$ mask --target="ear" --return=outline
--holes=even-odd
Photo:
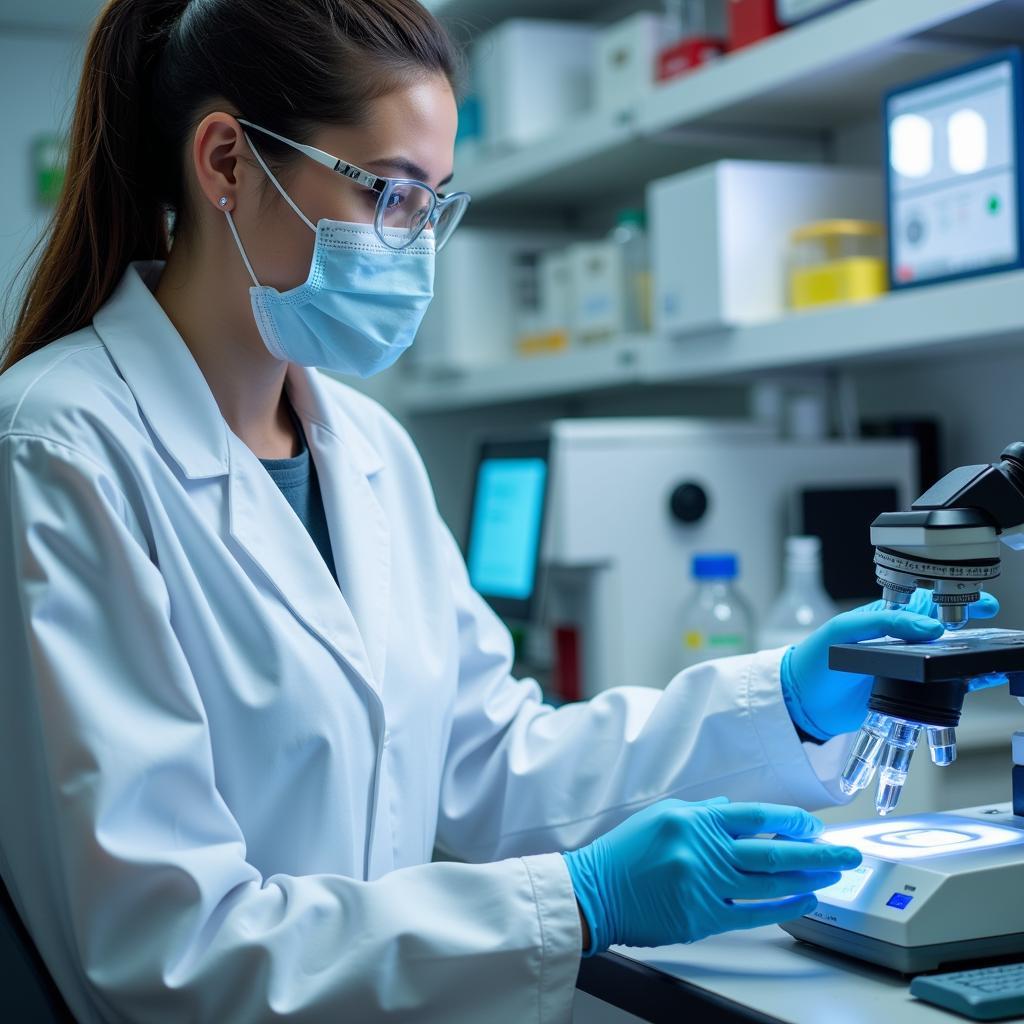
[[[193,141],[192,158],[200,192],[211,205],[221,212],[235,210],[240,187],[239,176],[245,173],[246,167],[244,158],[248,153],[248,146],[241,126],[233,115],[222,112],[215,112],[207,115],[196,129]]]

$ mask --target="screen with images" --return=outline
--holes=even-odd
[[[1017,131],[1018,63],[1009,56],[953,76],[895,92],[886,103],[892,268],[892,278],[896,287],[1018,264],[1020,257],[1018,194]]]

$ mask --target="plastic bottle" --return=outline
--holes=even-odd
[[[640,209],[624,209],[618,214],[617,225],[608,237],[622,251],[622,285],[624,301],[624,327],[628,333],[641,333],[650,331],[652,320],[652,282],[649,247],[645,227],[645,212]]]
[[[798,537],[789,537],[786,542],[785,576],[783,589],[765,619],[758,646],[765,650],[797,644],[836,614],[838,610],[826,591],[822,581],[821,540],[817,537]]]
[[[699,554],[693,557],[692,572],[697,589],[686,609],[682,634],[682,668],[708,660],[747,653],[752,650],[754,635],[753,615],[750,607],[737,588],[736,583],[739,573],[738,558],[733,553]]]

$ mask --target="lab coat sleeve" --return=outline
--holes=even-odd
[[[403,869],[370,883],[334,875],[262,877],[246,860],[245,838],[217,789],[205,710],[177,637],[162,576],[150,557],[142,519],[107,472],[84,456],[42,438],[0,438],[0,644],[4,678],[0,692],[0,867],[24,919],[80,1019],[142,1022],[327,1021],[567,1022],[582,943],[571,885],[561,856],[544,856],[480,865],[438,863]]]
[[[789,803],[812,809],[844,801],[836,780],[850,744],[844,736],[821,746],[801,743],[786,709],[779,684],[783,649],[705,663],[678,674],[664,690],[630,684],[610,690],[595,698],[556,709],[544,704],[538,683],[511,677],[513,650],[508,631],[471,587],[461,554],[451,534],[442,526],[458,613],[461,661],[460,689],[443,781],[438,841],[445,850],[469,860],[489,860],[512,855],[578,848],[650,803],[667,797],[694,801],[724,794],[733,800]]]

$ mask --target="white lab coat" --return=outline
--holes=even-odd
[[[341,590],[267,472],[227,425],[195,361],[150,292],[161,265],[137,264],[90,327],[46,347],[0,377],[0,872],[74,1014],[83,1022],[335,1021],[566,1022],[570,1015],[581,944],[575,899],[560,850],[584,844],[642,806],[661,797],[767,799],[818,807],[840,799],[834,781],[843,742],[803,747],[779,698],[779,651],[708,664],[679,675],[665,690],[629,686],[557,711],[543,704],[536,683],[512,679],[510,635],[471,588],[457,546],[439,518],[426,473],[408,436],[381,407],[331,378],[292,366],[286,381],[318,470]],[[430,863],[435,844],[469,863]]]

